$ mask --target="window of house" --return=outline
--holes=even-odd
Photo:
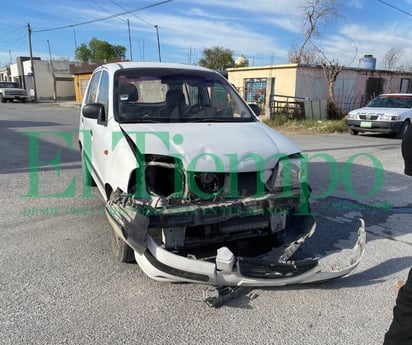
[[[245,98],[247,102],[265,103],[265,100],[266,88],[267,80],[266,78],[256,78],[252,79],[245,79]]]
[[[89,80],[90,79],[80,79],[79,84],[80,82],[80,91],[81,97],[83,100],[86,91]]]
[[[400,92],[403,93],[411,93],[412,91],[412,86],[411,79],[409,78],[402,78],[401,81],[400,88]]]

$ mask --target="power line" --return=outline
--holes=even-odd
[[[149,25],[153,27],[154,27],[154,24],[153,24],[142,18],[138,16],[133,13],[133,16],[144,22]],[[112,0],[110,0],[111,2],[120,8],[126,11],[128,10],[116,2]]]
[[[89,24],[110,19],[121,16],[127,14],[136,12],[151,8],[160,5],[173,1],[174,0],[163,0],[165,1],[158,2],[154,4],[145,6],[141,8],[133,10],[121,12],[121,13],[116,14],[102,18],[88,21],[80,23],[62,26],[60,27],[51,28],[38,30],[33,30],[32,32],[34,33],[52,31],[64,29],[68,28],[72,28],[78,26]]]
[[[24,34],[20,36],[16,39],[10,42],[3,46],[3,44],[0,49],[3,49],[9,47],[13,44],[22,40],[27,37],[25,36],[27,35],[25,32]]]
[[[103,10],[103,11],[108,12],[108,10],[99,4],[94,0],[89,0],[92,2],[98,7]],[[127,21],[121,18],[119,18],[120,20],[125,22]]]
[[[159,26],[157,25],[155,25],[132,13],[134,17],[135,17],[142,21],[151,26],[156,30],[156,34],[158,50],[159,61],[161,62],[160,40],[159,33]],[[127,9],[123,7],[119,4],[113,0],[110,0],[112,3],[124,10],[127,11]],[[142,60],[143,59],[144,61],[144,59],[141,53]],[[140,49],[140,43],[139,45],[139,51]],[[129,38],[130,40],[130,36],[129,34]],[[131,47],[131,44],[130,45]]]
[[[376,0],[379,2],[400,12],[412,17],[412,14],[398,7],[388,3],[382,0]]]

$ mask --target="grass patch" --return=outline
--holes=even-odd
[[[344,120],[321,120],[305,119],[303,120],[289,119],[283,116],[278,116],[274,119],[268,120],[263,120],[267,125],[275,129],[280,132],[293,133],[300,134],[317,134],[340,133],[347,133],[348,129],[345,124]]]

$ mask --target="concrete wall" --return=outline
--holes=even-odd
[[[286,65],[278,65],[255,67],[234,68],[228,69],[228,78],[229,82],[236,86],[242,96],[246,97],[245,82],[246,79],[261,79],[263,78],[267,80],[265,102],[259,106],[262,106],[261,113],[267,117],[268,117],[270,113],[269,106],[274,94],[286,96],[294,96],[296,92],[296,69],[298,65],[294,64],[290,64]]]
[[[74,88],[73,77],[69,70],[69,61],[52,61],[52,65],[49,61],[44,61],[34,60],[33,63],[35,74],[37,97],[38,100],[53,100],[55,91],[56,91],[57,100],[75,100],[75,92]],[[33,91],[33,80],[31,66],[31,61],[24,61],[23,64],[25,83],[28,92],[30,96],[34,96]]]
[[[228,69],[228,78],[231,83],[236,86],[239,90],[244,91],[245,79],[260,78],[267,78],[268,82],[268,89],[265,95],[270,96],[269,80],[273,78],[275,79],[274,93],[282,95],[291,96],[295,96],[296,80],[296,72],[297,64],[289,64],[287,65],[279,65],[255,67],[235,68]]]

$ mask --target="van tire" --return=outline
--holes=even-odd
[[[410,124],[410,120],[408,119],[406,119],[403,124],[401,128],[397,134],[396,133],[396,138],[398,139],[402,139],[408,128]]]
[[[113,255],[116,260],[116,261],[126,263],[134,263],[135,261],[134,252],[132,248],[121,238],[118,236],[112,226],[110,226],[109,234],[112,252]],[[110,198],[112,198],[114,194],[115,193],[111,193]]]

